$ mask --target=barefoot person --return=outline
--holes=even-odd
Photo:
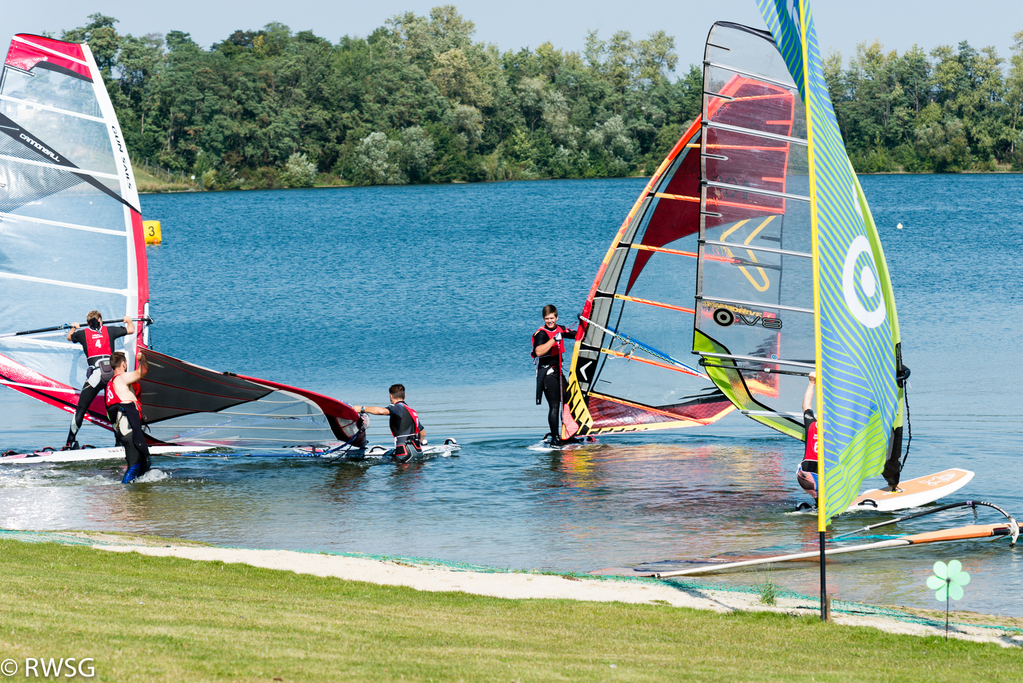
[[[808,379],[808,385],[804,395],[802,404],[806,439],[803,459],[797,469],[797,480],[799,484],[814,500],[815,505],[818,497],[818,442],[817,423],[813,407],[816,384],[816,372],[810,372]]]
[[[389,415],[389,425],[395,444],[394,457],[401,462],[407,462],[414,456],[422,456],[422,446],[427,444],[424,428],[417,415],[416,411],[405,403],[405,387],[401,384],[394,384],[389,389],[390,405],[385,407],[363,406],[353,406],[355,410],[361,414]]]
[[[128,466],[121,483],[128,483],[146,473],[151,467],[150,454],[142,428],[140,403],[131,386],[148,373],[148,363],[145,357],[139,354],[139,369],[128,373],[126,356],[121,352],[116,352],[111,357],[110,361],[115,373],[107,388],[106,399],[108,415],[115,428],[115,434],[119,442],[125,449]]]
[[[65,446],[62,450],[78,450],[77,434],[81,427],[85,415],[94,399],[104,390],[108,382],[113,376],[113,370],[109,361],[114,348],[115,339],[135,333],[135,325],[130,317],[123,317],[124,326],[103,326],[102,315],[94,309],[87,314],[87,328],[80,329],[76,322],[65,338],[69,341],[80,344],[87,358],[88,366],[85,383],[80,393],[76,411],[71,423]]]
[[[565,387],[567,383],[562,371],[562,355],[565,349],[564,338],[576,339],[577,330],[571,330],[558,324],[558,309],[553,305],[547,305],[541,310],[544,323],[532,336],[532,355],[536,363],[536,405],[542,405],[542,397],[546,397],[548,404],[548,422],[550,430],[551,445],[561,445],[560,434],[560,416],[565,397]]]

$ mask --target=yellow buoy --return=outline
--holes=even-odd
[[[156,244],[160,244],[162,240],[161,235],[161,225],[160,221],[154,220],[143,220],[143,229],[145,237],[145,245]]]

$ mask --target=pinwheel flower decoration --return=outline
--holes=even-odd
[[[953,560],[947,564],[938,560],[933,568],[935,575],[928,577],[926,584],[931,589],[936,591],[935,596],[937,600],[946,602],[946,640],[948,639],[949,627],[949,599],[961,599],[964,593],[962,587],[970,583],[970,577],[968,573],[962,570],[962,564],[957,560]]]
[[[961,563],[957,560],[953,560],[947,564],[940,561],[935,562],[933,569],[935,575],[927,578],[927,587],[936,591],[935,596],[938,601],[958,600],[962,598],[964,594],[962,587],[970,583],[970,575],[962,569]]]

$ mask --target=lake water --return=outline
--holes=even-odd
[[[787,513],[804,499],[793,476],[802,446],[735,413],[709,428],[608,438],[589,448],[555,454],[534,448],[546,428],[546,407],[535,407],[529,343],[544,304],[556,303],[569,320],[580,309],[601,257],[645,181],[631,179],[144,196],[144,215],[163,222],[164,243],[148,251],[155,349],[210,368],[234,371],[305,387],[353,403],[386,404],[389,384],[403,382],[432,439],[455,437],[464,445],[461,455],[408,466],[333,464],[299,461],[198,461],[162,458],[154,462],[166,479],[123,487],[114,463],[0,469],[0,525],[12,529],[89,529],[154,533],[230,546],[355,552],[424,557],[518,569],[581,570],[781,545],[787,550],[815,549],[816,517]],[[1018,254],[1023,253],[1023,175],[990,176],[868,176],[861,179],[879,226],[895,287],[906,363],[913,371],[909,392],[913,437],[906,478],[958,466],[978,473],[961,496],[994,502],[1023,517],[1020,459],[1023,369],[1016,359],[1023,300]],[[935,560],[960,559],[974,579],[955,608],[1023,616],[1023,554],[1003,540],[884,551],[828,561],[829,591],[846,600],[939,608],[924,583]],[[6,390],[0,394],[0,447],[22,450],[61,443],[68,427],[64,414]],[[773,568],[771,581],[809,595],[817,594],[817,568]],[[969,523],[970,514],[943,513],[897,527],[901,533]],[[839,533],[885,517],[864,514],[839,518],[832,527]],[[766,575],[749,572],[700,581],[757,584]],[[109,435],[88,425],[81,441],[106,445]],[[371,442],[387,443],[385,419],[371,422]]]

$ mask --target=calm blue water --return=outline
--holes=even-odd
[[[93,529],[147,532],[243,547],[307,549],[419,556],[504,567],[579,570],[788,544],[793,552],[816,539],[815,516],[784,514],[803,499],[793,476],[802,446],[734,414],[706,429],[606,439],[595,447],[558,454],[531,449],[546,430],[546,409],[534,405],[528,341],[544,304],[556,303],[568,319],[580,308],[606,246],[645,182],[633,179],[145,196],[144,215],[163,221],[164,244],[148,249],[155,349],[199,364],[302,386],[354,403],[384,404],[388,385],[402,381],[433,438],[454,436],[465,446],[460,456],[404,467],[300,462],[156,461],[167,479],[124,488],[113,464],[6,468],[0,472],[0,525],[18,529]],[[862,177],[883,240],[895,287],[907,365],[913,369],[910,396],[913,436],[907,478],[958,465],[978,472],[963,496],[990,500],[1023,517],[1019,388],[1023,374],[1017,355],[1021,301],[1018,253],[1023,252],[1023,175]],[[961,559],[974,578],[958,608],[1023,616],[1022,552],[1002,541],[926,547],[846,557],[829,564],[829,590],[844,599],[939,608],[924,583],[935,560]],[[0,446],[6,450],[61,444],[68,423],[62,414],[11,391],[0,394]],[[811,595],[817,593],[817,569],[773,569],[771,580]],[[945,513],[898,529],[916,531],[968,523],[968,516]],[[834,526],[839,533],[884,517],[841,517]],[[764,581],[753,572],[713,580],[747,584]],[[373,442],[386,443],[386,424],[379,418],[370,427]],[[109,436],[87,426],[82,440],[103,444]]]

